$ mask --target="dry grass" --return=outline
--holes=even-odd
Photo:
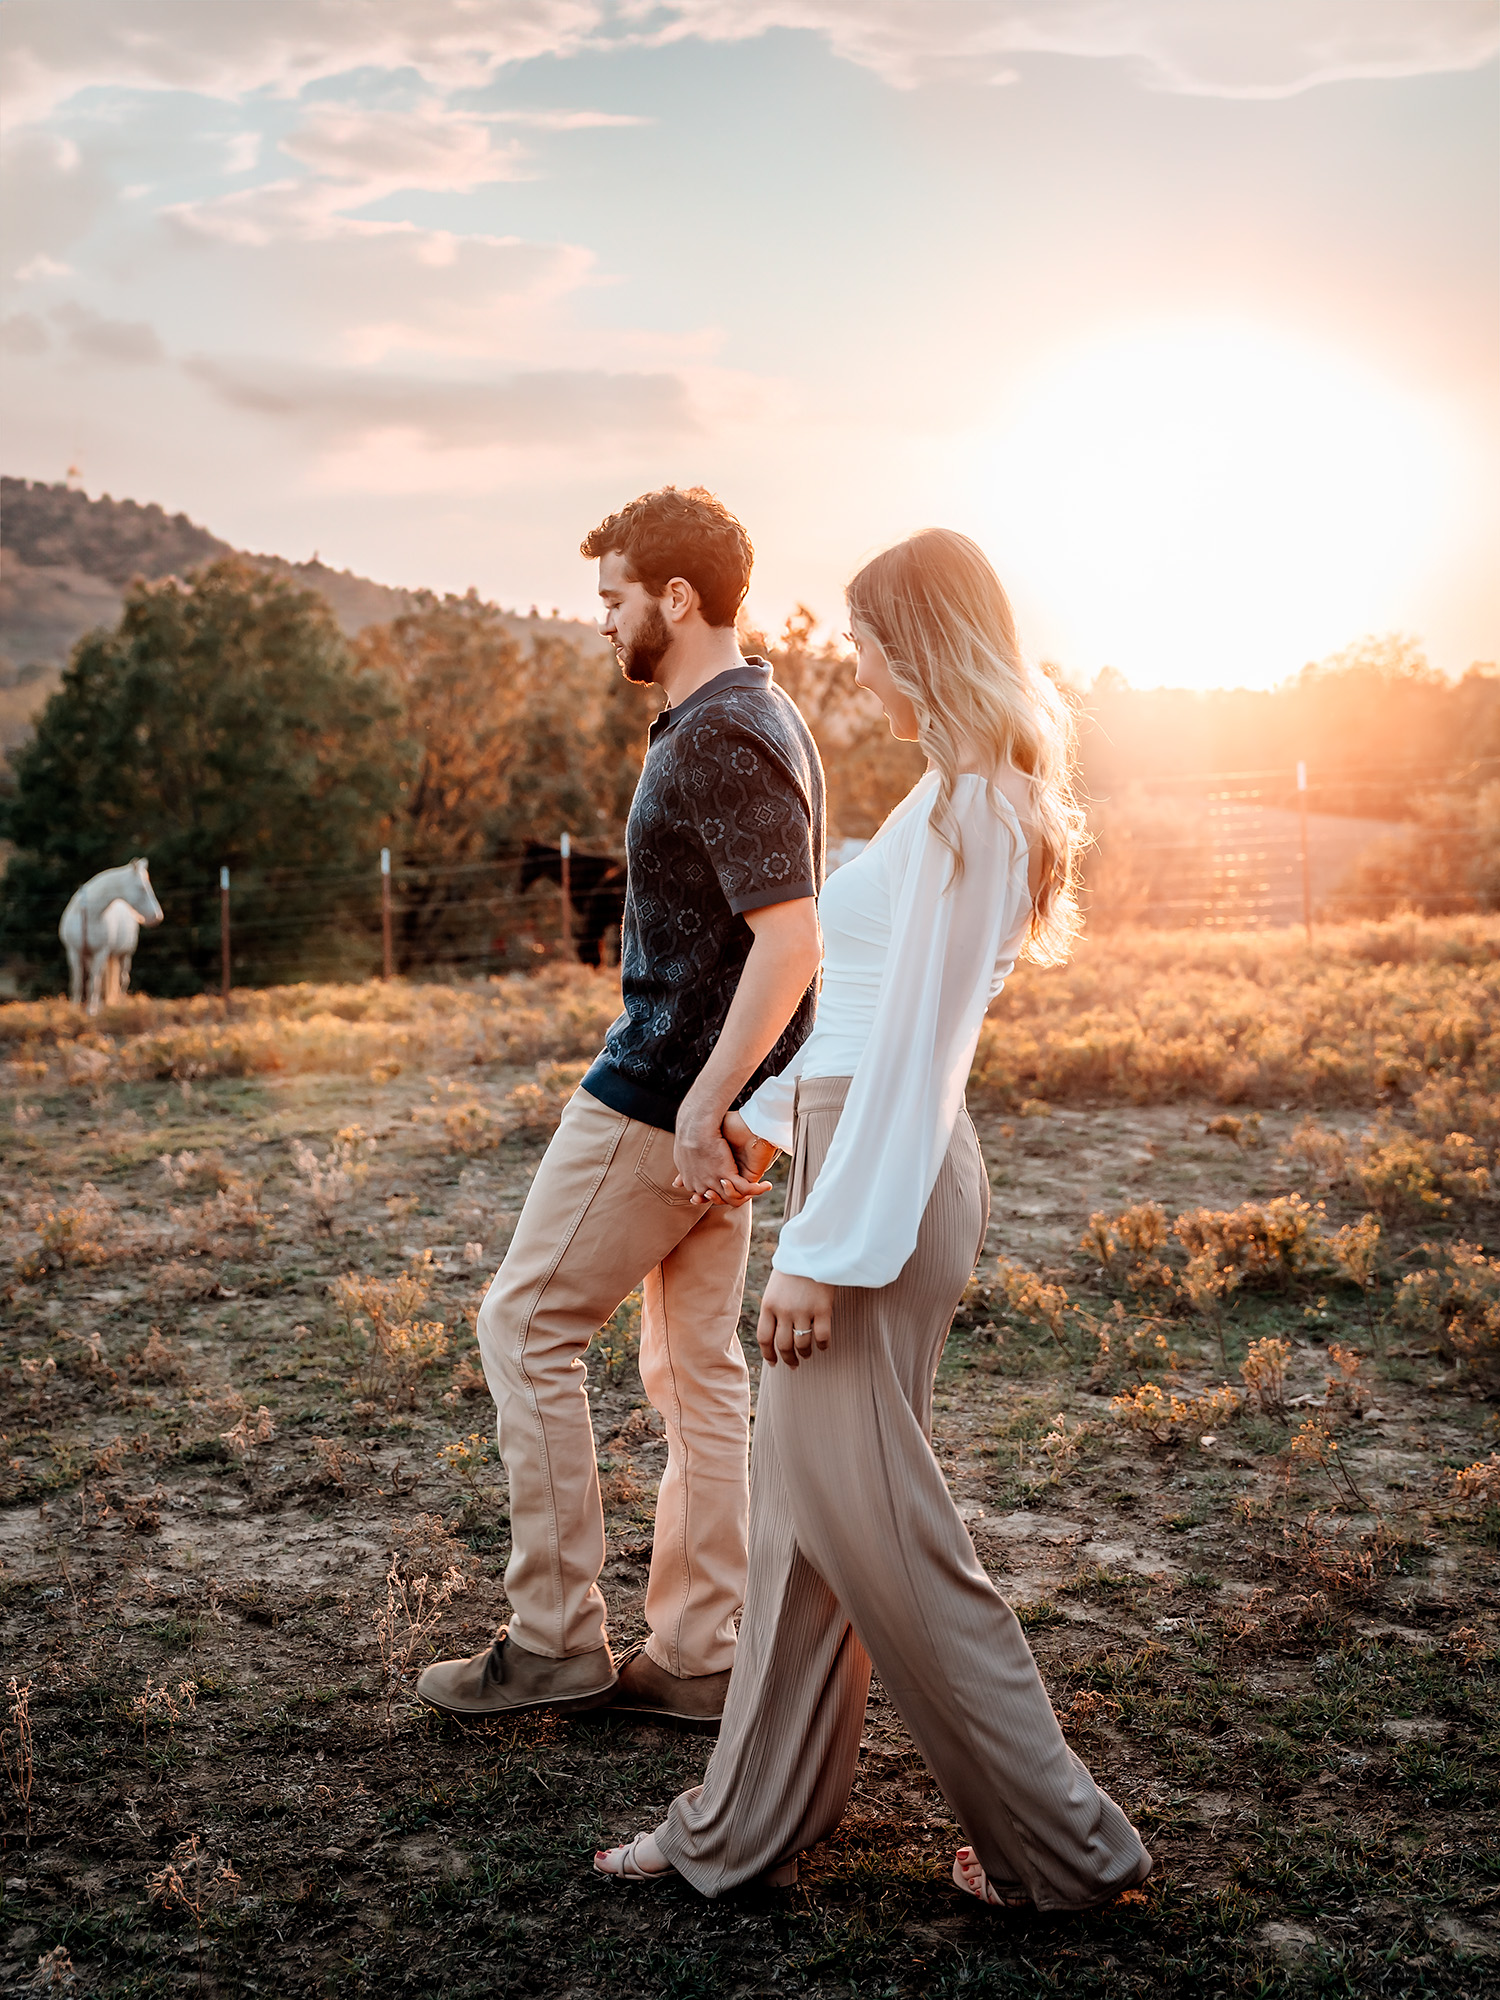
[[[539,1718],[466,1731],[435,1722],[410,1697],[426,1658],[480,1648],[504,1619],[509,1504],[472,1325],[552,1126],[617,999],[594,974],[449,989],[331,988],[252,996],[226,1025],[207,1003],[123,1009],[96,1033],[43,1008],[0,1009],[0,1138],[14,1171],[0,1193],[0,1639],[7,1665],[0,1982],[121,1996],[261,1992],[711,1996],[723,1992],[1036,2000],[1078,1990],[1142,2000],[1241,1991],[1474,2000],[1500,1954],[1484,1859],[1500,1791],[1494,1730],[1500,1425],[1495,1416],[1495,929],[1467,922],[1293,939],[1112,939],[1066,974],[1023,974],[987,1026],[975,1110],[994,1190],[992,1232],[937,1383],[933,1441],[980,1558],[1027,1627],[1065,1730],[1146,1832],[1161,1873],[1134,1903],[1058,1926],[995,1926],[947,1889],[943,1851],[958,1840],[885,1691],[873,1690],[850,1815],[787,1900],[701,1903],[679,1886],[625,1896],[590,1876],[587,1849],[633,1832],[703,1771],[705,1741],[653,1728]],[[619,1644],[639,1638],[663,1434],[639,1387],[639,1295],[602,1327],[588,1369],[609,1547],[603,1584]],[[748,1347],[776,1230],[772,1203],[757,1214],[742,1334]],[[1222,1092],[1237,1074],[1259,1113],[1225,1113]]]

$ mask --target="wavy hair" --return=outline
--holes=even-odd
[[[1075,796],[1076,728],[1072,709],[1056,686],[1022,657],[1009,598],[988,559],[972,539],[951,530],[928,528],[884,551],[863,566],[845,589],[852,627],[880,644],[895,682],[916,708],[921,748],[939,776],[932,824],[954,858],[954,880],[963,870],[961,835],[952,820],[952,795],[959,772],[960,745],[973,744],[985,769],[1008,764],[1029,782],[1028,840],[1043,860],[1023,955],[1042,964],[1064,962],[1078,929],[1077,862],[1084,840],[1084,814]]]

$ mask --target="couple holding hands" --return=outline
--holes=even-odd
[[[843,1816],[856,1769],[872,1665],[968,1838],[952,1866],[956,1886],[985,1902],[1058,1912],[1104,1903],[1146,1878],[1152,1863],[1131,1823],[1067,1747],[1020,1626],[981,1568],[929,1444],[932,1385],[952,1317],[984,1245],[990,1185],[963,1096],[984,1013],[1018,958],[1061,959],[1077,919],[1071,884],[1080,820],[1070,786],[1070,719],[1051,685],[1022,660],[1005,590],[976,544],[953,532],[928,529],[866,563],[846,591],[858,683],[879,697],[895,736],[921,745],[929,769],[862,852],[824,884],[824,776],[809,728],[762,658],[740,656],[734,622],[748,586],[753,551],[741,524],[705,491],[667,488],[637,499],[588,535],[609,637],[626,678],[664,690],[628,823],[621,1015],[561,1118],[477,1323],[511,1494],[510,1625],[476,1658],[430,1665],[418,1691],[432,1707],[465,1718],[599,1707],[720,1727],[703,1783],[674,1800],[662,1825],[594,1858],[599,1871],[633,1880],[675,1871],[709,1897],[758,1878],[782,1885]],[[582,1355],[597,1329],[638,1285],[644,1289],[639,1371],[668,1438],[655,1518],[643,1647],[615,1661],[598,1583],[606,1547]],[[777,1150],[791,1154],[786,1213],[757,1327],[764,1362],[750,1459],[748,1371],[737,1334],[754,1197]]]

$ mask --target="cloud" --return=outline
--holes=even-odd
[[[361,69],[411,70],[438,91],[479,86],[513,63],[623,40],[744,40],[777,27],[822,34],[839,55],[904,86],[945,74],[992,81],[1008,77],[1013,57],[1036,53],[1134,62],[1154,87],[1196,94],[1279,97],[1338,79],[1400,77],[1477,67],[1500,48],[1493,0],[670,0],[282,0],[207,6],[200,0],[11,0],[6,9],[9,45],[0,76],[11,122],[39,117],[87,85],[192,90],[234,100],[260,89],[292,94],[312,83]]]
[[[0,323],[0,350],[19,356],[34,356],[48,351],[52,343],[44,323],[33,314],[22,312],[10,316]]]
[[[274,364],[259,360],[198,357],[186,364],[187,372],[232,408],[296,428],[308,442],[326,449],[345,448],[395,433],[434,451],[496,447],[527,448],[647,439],[665,441],[692,435],[699,427],[682,379],[676,375],[575,370],[531,371],[485,381],[459,381]]]
[[[595,0],[349,0],[233,0],[231,4],[205,5],[203,0],[12,0],[6,8],[7,48],[0,66],[0,86],[12,121],[39,118],[83,88],[98,86],[191,90],[232,100],[261,89],[293,94],[312,83],[359,69],[414,70],[431,86],[448,89],[480,86],[509,64],[544,55],[566,55],[581,46],[600,26],[603,9]]]
[[[66,302],[52,309],[51,319],[65,330],[71,349],[88,359],[133,366],[152,365],[165,360],[165,351],[154,329],[148,323],[111,319],[82,304]]]
[[[478,115],[447,110],[439,101],[428,101],[412,111],[361,108],[333,103],[313,104],[296,130],[281,140],[282,149],[336,182],[348,184],[339,205],[360,205],[397,190],[463,191],[494,182],[526,177],[527,150],[518,139],[497,142],[491,119]]]
[[[32,276],[49,274],[42,257],[61,270],[52,254],[73,244],[87,232],[110,198],[109,183],[100,162],[69,139],[35,130],[24,130],[9,137],[0,156],[0,232],[7,271],[14,272],[33,264]]]
[[[1191,94],[1249,97],[1287,96],[1324,82],[1360,78],[1394,78],[1477,67],[1500,51],[1500,21],[1490,0],[1228,0],[976,0],[670,0],[671,25],[653,30],[650,39],[743,40],[779,27],[820,33],[838,54],[904,87],[943,75],[998,82],[1015,80],[1009,58],[1038,53],[1132,61],[1154,87]],[[649,0],[627,0],[627,12],[646,18]]]

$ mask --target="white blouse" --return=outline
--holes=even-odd
[[[1011,801],[977,773],[956,780],[951,811],[964,848],[964,873],[952,884],[952,855],[930,826],[938,776],[930,771],[897,807],[865,850],[829,877],[818,900],[825,956],[817,1016],[811,1035],[786,1070],[762,1084],[741,1110],[755,1133],[790,1151],[797,1079],[848,1076],[851,1082],[832,1145],[803,1208],[782,1230],[772,1268],[836,1285],[880,1287],[895,1279],[915,1248],[918,1229],[955,1128],[985,1011],[1015,964],[1031,914],[1025,837]]]

